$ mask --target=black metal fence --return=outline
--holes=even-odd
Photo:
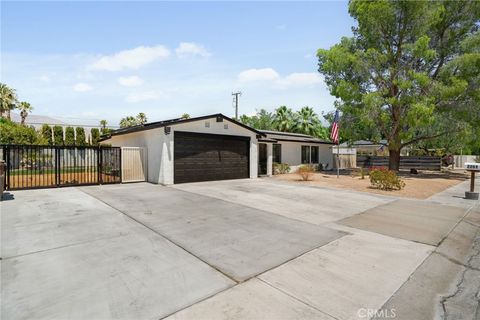
[[[121,148],[115,147],[86,147],[23,145],[2,145],[0,158],[6,162],[6,169],[5,182],[6,188],[10,190],[21,189],[42,188],[100,184],[121,183]]]

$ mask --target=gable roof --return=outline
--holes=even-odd
[[[140,125],[114,130],[109,133],[108,136],[102,137],[101,141],[105,140],[112,136],[119,135],[148,130],[173,125],[203,120],[220,117],[242,127],[246,129],[254,132],[262,136],[267,136],[260,131],[250,127],[242,123],[224,115],[220,113],[216,113],[218,114],[213,114],[204,116],[185,119],[183,118],[178,118],[161,121],[147,123]]]

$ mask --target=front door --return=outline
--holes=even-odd
[[[267,144],[263,143],[259,143],[259,148],[258,171],[258,175],[266,175],[267,173]]]

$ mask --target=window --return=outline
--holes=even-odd
[[[311,163],[319,163],[319,147],[317,146],[312,146],[311,149]]]
[[[273,144],[273,162],[276,163],[281,163],[281,144]]]
[[[302,164],[306,164],[310,163],[310,146],[301,146],[301,162]]]

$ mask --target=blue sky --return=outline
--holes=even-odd
[[[282,104],[297,109],[308,104],[319,113],[333,109],[333,100],[317,70],[315,53],[318,48],[327,48],[339,41],[341,37],[350,35],[353,21],[348,14],[346,2],[80,2],[1,2],[1,81],[15,88],[21,100],[29,101],[35,108],[34,113],[55,116],[68,122],[90,124],[104,118],[114,125],[122,117],[144,111],[151,121],[181,116],[185,112],[195,116],[219,112],[233,116],[231,92],[239,90],[243,93],[240,99],[240,113],[251,114],[260,108],[272,110]]]

